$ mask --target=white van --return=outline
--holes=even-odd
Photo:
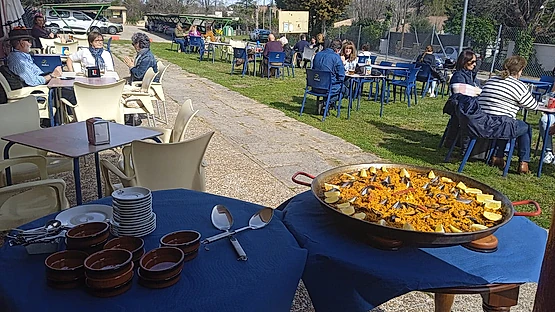
[[[94,20],[81,11],[58,9],[55,11],[47,8],[45,13],[46,21],[45,26],[51,29],[58,29],[62,31],[69,31],[73,30],[74,32],[85,33],[89,31],[96,31],[107,34],[109,25],[106,23],[98,20]]]

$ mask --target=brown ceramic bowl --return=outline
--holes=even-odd
[[[91,222],[78,225],[73,228],[66,233],[66,246],[70,249],[86,249],[99,244],[107,239],[110,233],[109,230],[110,227],[108,223],[102,222]]]
[[[107,249],[95,253],[86,258],[84,264],[85,268],[85,272],[88,278],[97,279],[107,279],[116,277],[129,270],[129,268],[133,265],[131,261],[133,255],[129,251],[121,249]]]
[[[132,261],[137,261],[143,256],[145,252],[143,239],[137,237],[125,236],[120,237],[111,240],[105,244],[104,249],[122,249],[130,251],[133,255]]]
[[[47,285],[53,288],[60,289],[69,289],[76,288],[82,286],[85,279],[83,278],[79,278],[72,281],[55,281],[47,278]]]
[[[75,246],[70,244],[69,246],[67,243],[67,238],[66,241],[66,249],[69,250],[77,250],[82,251],[90,255],[104,249],[104,246],[108,240],[107,237],[106,239],[94,245],[90,246],[82,247],[78,248]]]
[[[200,244],[201,233],[191,230],[184,230],[170,233],[162,237],[160,241],[161,246],[174,247],[180,248],[186,255],[194,252],[198,251]]]
[[[55,253],[46,258],[45,262],[47,279],[52,281],[63,282],[65,281],[70,282],[84,277],[84,262],[87,257],[87,254],[83,252],[74,250],[68,250]]]
[[[181,274],[181,270],[177,272],[177,274],[176,275],[165,279],[159,280],[154,280],[145,278],[141,275],[143,271],[140,268],[137,272],[137,273],[139,277],[138,283],[143,286],[149,288],[157,289],[164,288],[171,286],[175,284],[180,280]]]
[[[114,288],[100,289],[91,288],[87,287],[87,291],[92,295],[98,297],[113,297],[124,293],[130,289],[132,285],[132,280],[131,278],[128,282]]]
[[[97,289],[108,289],[117,287],[125,284],[132,279],[134,274],[133,270],[134,266],[132,262],[128,270],[115,277],[111,278],[103,279],[97,279],[89,278],[85,273],[86,279],[86,283],[87,287]]]
[[[181,249],[174,247],[161,247],[152,250],[145,254],[141,259],[139,263],[142,276],[148,279],[157,280],[163,280],[176,275],[183,267],[184,255],[183,251]]]

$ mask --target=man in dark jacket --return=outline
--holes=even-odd
[[[332,93],[336,95],[330,101],[334,102],[338,100],[340,91],[345,94],[347,89],[344,84],[345,74],[344,66],[340,56],[339,55],[342,45],[340,40],[333,40],[329,46],[329,47],[316,54],[313,60],[313,69],[318,70],[331,72],[332,89]],[[318,114],[322,113],[322,103],[318,103]]]
[[[55,37],[53,33],[48,30],[44,27],[45,23],[44,17],[41,15],[36,15],[34,18],[34,25],[31,31],[31,35],[33,36],[34,40],[33,47],[41,48],[42,50],[42,43],[40,42],[40,38],[48,39],[52,39]]]
[[[302,60],[302,55],[305,48],[305,47],[309,47],[310,43],[306,40],[306,36],[305,34],[301,34],[300,39],[294,46],[293,49],[295,51],[296,55],[296,59],[297,67],[301,67],[300,64],[300,63]]]

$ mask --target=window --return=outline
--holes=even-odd
[[[70,15],[69,11],[58,10],[58,11],[51,10],[50,12],[49,10],[49,17],[58,18],[58,16],[62,18],[66,18],[70,17]]]
[[[445,49],[445,53],[449,55],[454,53],[455,51],[452,47],[448,47],[446,48]]]
[[[89,21],[91,20],[88,16],[83,13],[79,12],[73,12],[73,17],[79,20],[85,21]]]

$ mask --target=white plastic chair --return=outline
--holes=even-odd
[[[103,175],[106,195],[111,194],[115,189],[109,178],[110,172],[116,175],[120,180],[124,187],[135,186],[142,186],[154,190],[182,188],[205,191],[205,175],[202,162],[207,147],[214,132],[210,132],[194,139],[175,143],[154,143],[143,141],[136,141],[132,142],[129,153],[124,153],[125,163],[129,165],[131,157],[133,161],[133,168],[124,173],[114,165],[106,160],[101,160],[101,169]]]
[[[59,54],[63,57],[66,57],[77,52],[79,45],[77,41],[69,43],[63,43],[55,41],[54,42],[54,52],[55,54]],[[62,53],[65,47],[66,49],[67,47],[67,53]]]
[[[316,53],[316,48],[313,48],[305,47],[302,54],[302,60],[304,63],[309,62],[310,62],[310,68],[312,68],[312,61]]]
[[[112,84],[100,85],[91,85],[79,82],[74,82],[74,90],[77,103],[75,106],[63,98],[62,101],[65,105],[72,107],[73,112],[71,120],[73,122],[85,121],[87,119],[93,117],[100,117],[106,120],[114,121],[117,123],[124,124],[123,108],[120,101],[126,80],[121,80]]]
[[[55,45],[56,39],[39,38],[40,41],[43,48],[43,53],[46,54],[54,54],[55,52]]]
[[[36,130],[40,129],[40,123],[38,109],[36,101],[33,96],[29,96],[18,101],[0,105],[0,137],[20,133]],[[40,174],[36,167],[28,164],[22,164],[11,169],[12,181],[17,182],[37,178]],[[57,157],[46,157],[47,161],[47,170],[49,174],[53,174],[73,170],[72,160],[67,158]],[[10,149],[9,159],[24,156],[38,156],[36,155],[46,156],[47,152],[15,144]],[[8,142],[0,139],[0,148],[1,154],[0,159],[3,159],[3,152],[4,148]],[[0,170],[0,185],[5,185],[4,172]]]
[[[7,96],[8,102],[12,102],[20,100],[30,95],[41,100],[37,99],[37,106],[39,110],[40,118],[44,118],[49,119],[51,118],[48,108],[49,90],[46,85],[42,85],[31,87],[25,87],[16,90],[12,90],[7,80],[4,75],[0,73],[0,84],[5,91]],[[53,113],[55,113],[55,108],[53,108]]]
[[[200,110],[194,110],[191,99],[187,99],[181,106],[177,116],[175,120],[174,125],[172,129],[168,129],[156,127],[143,127],[157,131],[163,133],[158,137],[162,143],[174,143],[183,141],[185,138],[185,133],[190,123],[195,116]]]
[[[162,105],[164,117],[164,123],[167,124],[168,120],[166,106],[166,102],[163,88],[162,83],[163,78],[166,71],[170,65],[165,66],[162,62],[158,61],[157,65],[158,71],[155,76],[155,80],[159,80],[151,82],[151,88],[154,92],[154,96],[156,97],[157,103],[162,101]],[[160,116],[160,110],[157,104],[157,112]]]
[[[69,207],[68,201],[65,195],[66,185],[64,181],[60,179],[48,179],[47,170],[47,158],[40,156],[29,156],[0,161],[0,172],[8,167],[19,166],[24,163],[37,166],[41,180],[23,183],[0,188],[0,231],[8,230],[24,224],[36,219]]]
[[[149,126],[150,124],[150,117],[152,117],[153,122],[153,126],[155,126],[154,109],[152,101],[156,101],[154,93],[151,89],[151,85],[156,75],[153,69],[149,68],[144,76],[140,86],[124,86],[122,97],[124,108],[124,114],[139,114],[146,113],[149,118]]]

